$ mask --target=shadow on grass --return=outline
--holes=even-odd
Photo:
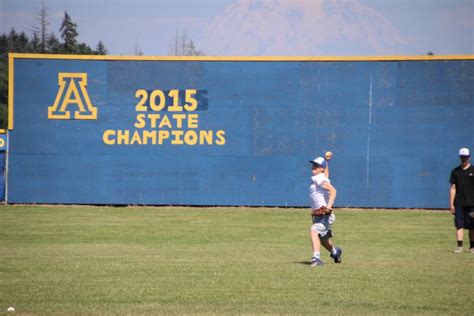
[[[311,265],[311,261],[298,261],[293,263],[297,264],[306,265]]]

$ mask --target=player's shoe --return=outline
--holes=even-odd
[[[473,253],[474,255],[474,248],[470,248],[470,253]]]
[[[457,254],[462,253],[463,253],[463,247],[457,247],[454,251],[454,253],[459,253]]]
[[[320,266],[324,265],[324,262],[319,258],[313,257],[311,261],[311,266]]]
[[[330,257],[333,258],[335,263],[341,263],[342,261],[342,249],[338,247],[336,247],[335,250],[335,254],[330,253]]]

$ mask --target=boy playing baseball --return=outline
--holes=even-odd
[[[330,238],[332,237],[331,226],[335,220],[335,216],[331,209],[332,209],[336,196],[336,190],[331,184],[329,179],[324,172],[327,167],[327,162],[323,157],[318,157],[311,161],[312,165],[312,172],[311,183],[309,189],[309,193],[311,204],[312,225],[310,231],[310,236],[312,245],[313,255],[311,262],[311,266],[318,266],[324,264],[320,256],[321,243],[330,253],[330,257],[334,259],[335,263],[341,263],[342,248],[334,247]]]

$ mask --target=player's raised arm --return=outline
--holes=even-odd
[[[326,167],[324,172],[327,178],[329,178],[329,159],[330,161],[333,155],[334,154],[330,151],[328,151],[325,153],[325,157],[326,163],[327,161]]]

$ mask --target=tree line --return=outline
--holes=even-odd
[[[174,40],[170,48],[170,54],[177,56],[204,56],[205,54],[203,51],[198,49],[195,45],[192,39],[188,39],[186,32],[183,31],[180,35],[177,31]]]
[[[8,124],[8,53],[33,53],[56,54],[105,55],[109,53],[101,40],[94,49],[85,43],[77,41],[79,34],[76,25],[66,10],[59,30],[60,34],[59,39],[54,32],[48,33],[49,22],[47,18],[47,11],[43,3],[41,10],[38,11],[37,18],[38,25],[33,29],[33,33],[30,37],[24,32],[19,33],[13,28],[7,33],[0,34],[0,129],[6,129]]]
[[[32,34],[29,36],[24,32],[19,33],[13,28],[7,33],[0,34],[0,129],[6,129],[8,124],[8,53],[62,54],[95,55],[107,55],[108,52],[103,42],[100,40],[94,49],[86,44],[78,41],[79,34],[77,24],[73,22],[71,17],[66,10],[59,29],[59,37],[53,32],[49,32],[49,27],[48,12],[43,2],[41,8],[36,13],[36,25],[33,29]],[[183,31],[180,35],[177,31],[173,42],[170,46],[170,54],[178,56],[201,56],[206,54],[197,48],[192,40]],[[136,55],[143,55],[142,51],[136,47],[135,52]]]

